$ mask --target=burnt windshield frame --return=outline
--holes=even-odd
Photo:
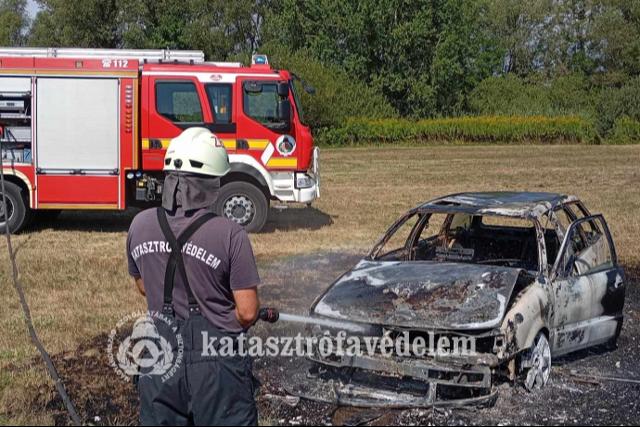
[[[387,254],[380,253],[386,244],[401,227],[410,219],[417,215],[419,216],[405,244],[404,251],[408,258],[402,262],[433,262],[431,261],[412,261],[408,259],[411,249],[417,242],[418,234],[422,230],[433,214],[444,214],[448,216],[442,226],[445,227],[449,224],[453,215],[458,214],[468,214],[481,217],[485,216],[512,219],[519,219],[530,222],[535,230],[538,256],[538,274],[543,274],[548,275],[548,271],[545,267],[548,263],[546,256],[546,247],[543,236],[544,236],[541,224],[534,218],[504,215],[489,212],[485,213],[474,213],[458,210],[422,209],[415,209],[406,213],[392,225],[375,245],[366,258],[367,260],[385,262],[379,259]],[[468,263],[461,261],[451,261],[455,263]]]
[[[392,224],[374,246],[365,259],[374,260],[379,260],[380,257],[386,254],[380,254],[380,252],[395,233],[414,216],[419,215],[419,211],[413,210],[406,213]],[[417,221],[406,240],[404,248],[406,250],[408,246],[408,242],[412,240],[412,237],[415,231],[416,226],[418,226],[423,219],[419,217]]]

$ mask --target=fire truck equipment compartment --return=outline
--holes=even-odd
[[[76,170],[96,172],[109,172],[118,169],[119,145],[119,83],[117,79],[81,78],[39,78],[37,82],[38,91],[37,102],[37,147],[36,160],[38,169],[44,171],[71,171]]]
[[[0,79],[0,94],[3,96],[12,96],[26,94],[31,92],[31,79],[29,78],[4,77]]]

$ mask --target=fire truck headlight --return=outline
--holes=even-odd
[[[130,180],[134,178],[135,176],[133,172],[129,172],[128,174],[127,172],[126,178]]]
[[[296,174],[296,188],[301,189],[311,188],[315,184],[313,180],[309,175],[305,174]]]

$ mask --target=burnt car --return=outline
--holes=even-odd
[[[394,223],[365,259],[337,280],[312,306],[311,316],[336,327],[316,326],[314,332],[335,339],[341,324],[362,326],[361,335],[392,337],[407,336],[414,342],[419,336],[430,343],[473,342],[473,352],[429,352],[423,356],[373,353],[313,355],[311,365],[290,390],[301,397],[328,402],[358,406],[421,407],[437,404],[464,404],[489,402],[495,395],[495,382],[519,380],[529,391],[543,387],[549,378],[553,358],[588,347],[605,344],[614,345],[622,329],[625,282],[606,221],[602,215],[592,215],[577,197],[549,193],[495,192],[455,194],[432,200],[409,211]]]

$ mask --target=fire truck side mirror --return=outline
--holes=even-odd
[[[289,84],[284,82],[280,82],[277,86],[277,92],[279,97],[282,98],[288,98],[289,94]]]

